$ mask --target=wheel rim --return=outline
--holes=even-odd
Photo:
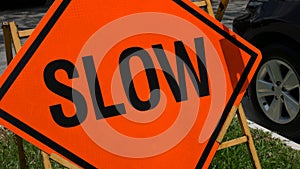
[[[282,124],[286,124],[290,122],[295,119],[299,112],[300,104],[299,97],[300,93],[299,84],[299,80],[295,71],[286,63],[280,60],[276,59],[272,59],[263,64],[259,71],[257,75],[256,84],[256,94],[258,102],[265,115],[271,120],[276,123]]]

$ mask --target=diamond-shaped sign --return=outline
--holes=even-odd
[[[56,0],[2,76],[0,80],[0,122],[5,126],[48,153],[57,153],[84,168],[183,168],[208,167],[219,145],[216,139],[232,106],[239,104],[249,81],[252,77],[261,57],[259,51],[189,1],[185,0],[160,0],[142,1],[138,0],[116,1],[82,0]]]

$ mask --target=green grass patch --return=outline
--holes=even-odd
[[[295,150],[288,146],[279,139],[272,138],[271,133],[267,133],[260,130],[254,129],[250,129],[254,142],[261,165],[263,169],[300,169],[300,151]],[[217,151],[210,165],[210,169],[236,169],[234,168],[243,169],[253,169],[252,163],[251,161],[249,152],[245,143]],[[242,136],[241,128],[237,119],[235,118],[231,124],[224,138],[224,141],[230,140],[238,137]]]
[[[252,136],[255,144],[262,168],[267,169],[300,169],[300,151],[295,150],[284,144],[281,140],[272,138],[270,133],[266,133],[260,130],[255,129],[251,129]],[[213,159],[209,168],[212,169],[252,169],[253,167],[251,162],[250,157],[246,144],[240,144],[242,145],[235,146],[218,151]],[[17,146],[14,137],[13,133],[7,130],[0,128],[0,169],[18,169],[19,167],[18,155]],[[29,169],[44,169],[43,165],[40,150],[28,142],[24,141],[24,145],[26,157],[27,164]],[[229,128],[224,138],[224,141],[233,139],[242,136],[241,128],[237,120],[238,119],[234,119]],[[51,160],[53,169],[67,169],[59,164]]]
[[[0,169],[19,169],[18,149],[17,146],[15,138],[13,133],[5,129],[1,128],[0,129]],[[36,147],[28,142],[24,140],[24,148],[28,169],[43,169],[44,167],[42,162],[42,158],[40,152],[40,150]],[[56,162],[52,160],[51,159],[51,164],[53,169],[67,169],[67,168]]]

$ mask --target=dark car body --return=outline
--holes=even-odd
[[[233,21],[233,30],[262,51],[263,59],[254,76],[248,88],[248,94],[255,110],[254,114],[260,121],[263,126],[279,133],[285,136],[300,138],[300,79],[300,1],[292,0],[250,0],[246,7],[246,14],[236,17]]]
[[[260,0],[256,1],[250,1],[246,8],[248,13],[242,16],[235,18],[233,22],[233,30],[247,40],[251,42],[256,45],[261,45],[261,43],[265,43],[267,41],[281,41],[286,39],[289,41],[295,41],[296,44],[300,43],[300,1],[292,1],[272,0],[268,1],[264,0]]]

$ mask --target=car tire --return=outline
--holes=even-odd
[[[284,136],[291,137],[295,137],[296,133],[299,135],[300,125],[300,114],[299,110],[300,100],[300,90],[299,86],[300,80],[300,52],[291,45],[283,44],[270,44],[261,48],[263,58],[248,88],[248,94],[253,105],[254,111],[254,116],[259,120],[261,125]]]

